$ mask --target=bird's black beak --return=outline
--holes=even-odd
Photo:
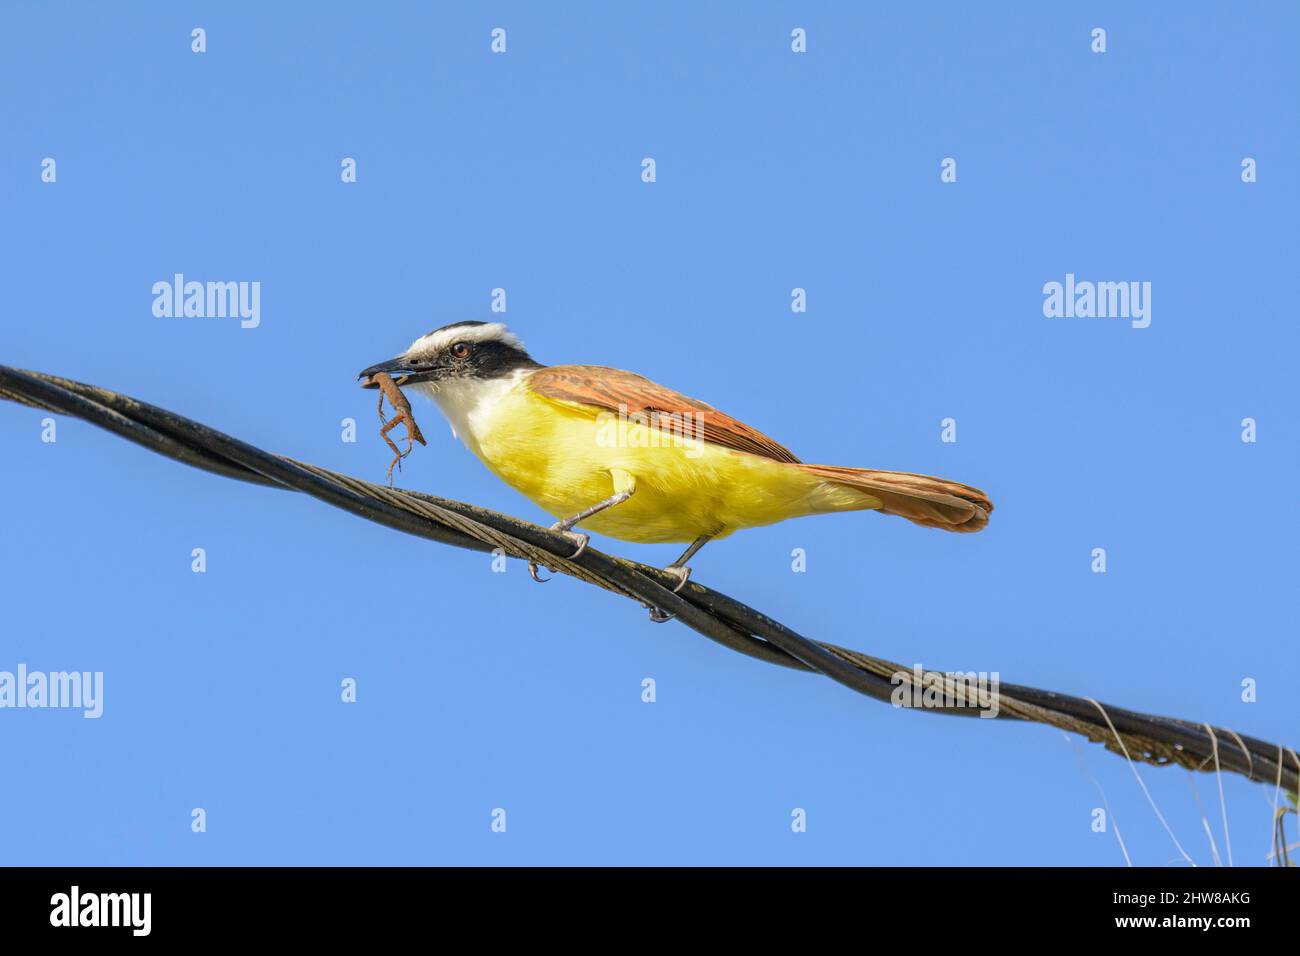
[[[358,378],[363,388],[378,388],[377,384],[373,380],[373,375],[377,373],[386,373],[392,377],[395,383],[399,386],[403,385],[414,376],[420,375],[423,370],[407,359],[401,357],[374,365],[360,372]]]

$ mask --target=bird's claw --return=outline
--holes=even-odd
[[[559,521],[549,529],[560,533],[574,543],[576,549],[573,554],[569,556],[568,560],[574,560],[580,557],[586,551],[591,537],[584,533],[571,531],[570,527]],[[538,561],[529,561],[528,566],[530,575],[535,582],[545,583],[551,579],[540,577]],[[547,569],[554,571],[553,567]]]
[[[575,544],[576,549],[573,554],[569,556],[568,560],[575,560],[585,553],[591,537],[584,533],[572,531],[564,522],[558,522],[551,526],[551,530],[562,534]]]
[[[689,580],[691,569],[685,566],[671,565],[663,569],[664,573],[678,580],[677,584],[670,589],[674,593],[679,593]],[[648,606],[650,620],[654,623],[665,623],[673,619],[674,615],[667,612],[660,608]]]
[[[664,568],[663,572],[671,577],[676,578],[678,582],[671,590],[675,593],[679,593],[689,580],[691,573],[691,567],[676,565],[671,565]]]

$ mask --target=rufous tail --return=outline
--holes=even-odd
[[[886,514],[898,515],[920,525],[958,532],[977,532],[986,526],[994,505],[983,492],[971,486],[931,476],[910,473],[821,465],[800,464],[795,466],[826,480],[864,492],[882,502],[879,510]]]

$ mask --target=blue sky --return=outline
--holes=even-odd
[[[491,289],[507,289],[507,319],[540,360],[629,367],[749,421],[811,461],[936,473],[984,487],[998,508],[983,534],[947,535],[869,513],[813,518],[742,533],[701,553],[695,575],[810,635],[905,662],[974,671],[1297,744],[1294,584],[1298,558],[1295,276],[1297,9],[1293,4],[1067,5],[526,4],[49,4],[7,3],[0,28],[0,228],[5,276],[0,361],[117,388],[279,452],[379,481],[389,460],[355,373],[445,322],[490,318]],[[492,574],[489,558],[394,534],[304,497],[197,473],[71,419],[42,443],[41,412],[0,406],[0,587],[5,607],[0,669],[103,671],[104,715],[1,709],[0,862],[25,864],[454,863],[1123,864],[1114,832],[1091,831],[1101,787],[1134,862],[1162,865],[1181,858],[1122,760],[1047,728],[896,712],[822,679],[740,658],[678,625],[652,626],[639,607],[563,578],[537,587],[518,564]],[[431,405],[415,406],[431,444],[408,458],[402,484],[550,522],[455,443]],[[151,287],[179,272],[193,279],[261,282],[261,322],[153,316]],[[1190,857],[1211,864],[1198,798],[1226,854],[1214,777],[1145,767],[1142,778]],[[1151,322],[1043,316],[1044,283],[1078,279],[1151,282]],[[1272,789],[1224,777],[1235,862],[1264,862]],[[596,541],[613,552],[666,564],[677,548]],[[357,183],[339,181],[343,157],[357,160]],[[791,312],[792,288],[807,289],[807,313]],[[1092,28],[1107,29],[1107,52],[1090,51]],[[807,54],[790,51],[793,28],[807,30]],[[506,29],[506,53],[489,51],[492,28]],[[939,181],[944,157],[957,160],[957,182]],[[1091,572],[1093,548],[1107,549],[1107,573]],[[807,833],[790,831],[794,807],[807,810]],[[1258,182],[1242,183],[1242,158],[1257,161]],[[360,423],[356,443],[339,438],[345,417]],[[793,548],[806,549],[807,573],[791,573]],[[355,705],[339,701],[345,677],[359,686]],[[640,701],[644,677],[657,681],[657,703]],[[207,811],[207,833],[190,831],[194,807]],[[956,419],[957,442],[940,441],[942,419]],[[207,573],[191,572],[193,548],[206,549]],[[206,29],[207,52],[191,52],[193,28]]]

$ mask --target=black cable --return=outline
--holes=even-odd
[[[555,559],[566,559],[574,547],[568,538],[539,526],[477,506],[416,492],[392,490],[274,455],[174,413],[115,392],[53,376],[0,366],[0,396],[79,417],[158,453],[226,477],[304,492],[332,505],[402,532],[473,550],[490,551],[493,544],[428,516],[427,510],[441,510],[463,519],[476,534],[492,532],[518,545],[540,550]],[[667,611],[691,628],[729,648],[768,662],[821,673],[875,700],[891,700],[901,665],[806,637],[734,599],[692,581],[677,594],[670,589],[676,582],[658,569],[588,549],[571,562],[595,582]],[[1034,688],[1004,684],[999,686],[1000,717],[1036,721],[1082,733],[1114,750],[1154,764],[1171,762],[1211,772],[1217,765],[1261,782],[1277,783],[1294,792],[1300,779],[1300,760],[1294,751],[1223,729],[1139,712]],[[961,706],[925,708],[952,715],[979,716],[977,707]],[[1121,747],[1115,737],[1115,730],[1126,739]]]

